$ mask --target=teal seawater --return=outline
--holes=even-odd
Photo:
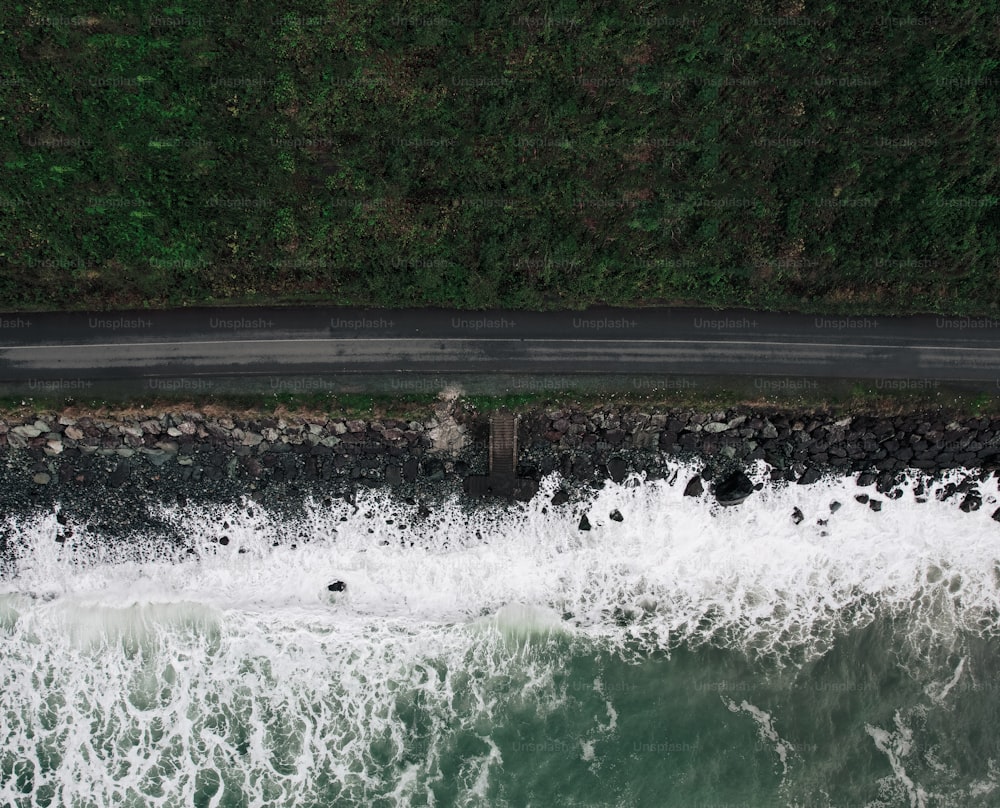
[[[679,496],[676,485],[612,487],[563,510],[536,505],[490,518],[449,506],[435,523],[420,524],[405,507],[375,495],[356,512],[315,510],[299,521],[223,509],[164,514],[189,540],[181,548],[154,537],[112,550],[80,529],[78,546],[55,543],[53,515],[15,525],[22,550],[0,588],[0,806],[712,806],[916,807],[1000,805],[999,669],[1000,532],[986,511],[963,514],[952,501],[915,502],[909,490],[878,513],[853,501],[851,480],[764,491],[741,511]],[[346,593],[330,593],[325,585],[333,576],[348,581]],[[592,532],[576,529],[581,509],[591,514]],[[788,517],[793,504],[810,517],[799,526]],[[614,507],[626,516],[622,524],[603,517]]]
[[[424,805],[571,806],[985,806],[996,805],[998,653],[995,645],[966,638],[962,655],[930,663],[915,658],[891,620],[881,620],[837,638],[825,656],[799,667],[776,669],[730,649],[705,647],[624,658],[593,643],[553,632],[467,631],[465,656],[435,655],[432,642],[378,684],[377,655],[336,660],[331,672],[312,656],[284,665],[254,651],[210,621],[171,617],[140,638],[130,630],[80,653],[69,665],[54,664],[55,649],[33,649],[34,666],[19,666],[10,626],[4,638],[4,725],[0,769],[7,805],[142,805],[251,806]]]

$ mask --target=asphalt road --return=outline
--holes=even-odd
[[[851,317],[674,308],[545,313],[426,310],[374,311],[306,307],[261,309],[190,309],[175,311],[0,315],[0,383],[7,387],[84,384],[88,381],[349,375],[369,373],[443,374],[638,374],[779,377],[821,379],[896,379],[980,383],[994,391],[1000,379],[1000,320],[927,316],[903,318]]]

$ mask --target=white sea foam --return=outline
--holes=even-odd
[[[894,718],[896,731],[889,731],[866,724],[865,728],[878,750],[886,756],[897,780],[905,790],[910,808],[926,808],[928,796],[924,789],[914,782],[907,774],[903,761],[911,754],[912,732],[904,723],[898,711]]]
[[[823,653],[839,630],[868,622],[881,608],[906,617],[915,648],[930,641],[946,644],[963,631],[996,634],[1000,597],[1000,526],[989,518],[997,499],[993,482],[985,484],[983,509],[963,514],[956,499],[916,503],[908,488],[899,500],[885,499],[881,514],[855,501],[852,479],[761,490],[735,509],[681,495],[690,469],[679,465],[677,484],[610,485],[583,504],[549,505],[555,479],[546,480],[534,502],[501,511],[467,511],[452,503],[424,519],[383,493],[362,493],[356,512],[350,505],[316,506],[292,522],[243,505],[162,510],[192,550],[153,539],[107,546],[81,524],[63,545],[54,513],[19,524],[15,574],[0,582],[0,714],[25,716],[0,746],[0,765],[15,765],[57,804],[190,805],[196,791],[244,790],[252,804],[274,804],[306,794],[313,785],[309,773],[323,770],[346,798],[373,794],[381,770],[390,771],[395,802],[434,801],[429,789],[442,781],[441,751],[459,729],[481,744],[457,776],[470,804],[480,799],[501,755],[490,734],[491,718],[506,693],[531,699],[537,710],[557,710],[566,696],[551,685],[560,668],[553,644],[584,642],[633,652],[712,640],[776,658]],[[589,760],[601,738],[616,731],[618,717],[609,699],[582,747]],[[0,786],[0,804],[12,803],[20,779],[9,776]],[[419,713],[430,727],[412,738],[412,715]],[[875,742],[884,751],[898,746],[874,727]],[[939,692],[943,698],[962,674],[961,666]],[[346,592],[327,591],[333,580],[346,581]],[[797,505],[807,517],[797,526],[790,515]],[[257,730],[244,737],[236,728],[248,721]],[[585,511],[593,530],[577,529]]]
[[[771,746],[774,750],[782,766],[783,774],[787,774],[789,755],[795,752],[794,747],[780,737],[774,727],[774,720],[770,714],[745,700],[738,704],[731,700],[722,698],[730,712],[736,713],[745,712],[754,720],[758,727],[758,733],[762,742]]]

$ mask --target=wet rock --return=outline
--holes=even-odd
[[[880,512],[882,508],[882,501],[875,499],[870,499],[868,503],[870,509],[875,512]]]
[[[609,459],[607,466],[609,476],[614,482],[619,483],[623,481],[627,475],[628,467],[626,461],[622,458],[617,456]]]
[[[726,506],[736,505],[744,501],[754,490],[753,484],[743,471],[736,470],[723,477],[715,486],[715,497],[720,504]]]
[[[857,479],[857,485],[860,487],[865,487],[874,484],[877,478],[874,472],[866,471],[860,473]]]
[[[587,455],[579,455],[573,461],[573,475],[580,481],[584,481],[588,479],[593,475],[594,469],[592,460]]]
[[[684,492],[684,496],[690,496],[694,497],[701,496],[704,491],[701,475],[697,475],[687,482]]]
[[[617,522],[623,522],[623,516],[619,510],[615,508],[610,514],[610,519]]]
[[[810,485],[819,481],[822,477],[822,472],[817,468],[809,465],[797,480],[797,484],[802,485]]]
[[[342,592],[346,590],[346,583],[339,580],[337,580],[330,583],[327,588],[329,592]]]
[[[965,497],[960,504],[960,510],[967,513],[974,511],[979,510],[982,504],[982,498],[978,491],[970,491]]]
[[[865,504],[869,502],[869,496],[866,494],[860,494],[855,496],[855,500],[861,504]]]
[[[612,446],[617,446],[621,445],[625,437],[625,433],[620,429],[613,429],[606,432],[605,437],[605,441]]]
[[[792,518],[793,522],[797,525],[804,521],[804,515],[800,508],[795,507],[792,513]]]
[[[898,481],[896,474],[889,471],[886,471],[878,475],[876,482],[876,489],[879,493],[886,494],[894,488]]]
[[[107,483],[109,487],[116,488],[122,486],[130,478],[130,463],[123,459],[117,465],[108,477]]]
[[[994,521],[1000,522],[1000,508],[997,508],[993,513],[991,517]]]
[[[445,479],[445,470],[443,462],[438,458],[425,458],[421,465],[424,473],[428,481],[435,482]]]
[[[586,514],[583,514],[577,528],[581,531],[587,531],[591,530],[591,525],[588,519]]]
[[[834,501],[830,503],[830,509],[831,513],[837,512],[842,506],[839,501]]]
[[[551,499],[551,505],[556,506],[566,504],[569,500],[569,495],[567,491],[562,488],[554,493]]]

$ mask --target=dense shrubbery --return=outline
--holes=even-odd
[[[350,2],[222,4],[185,0],[166,7],[138,0],[102,11],[68,0],[46,16],[24,10],[0,10],[7,46],[0,76],[0,143],[4,164],[0,195],[0,304],[9,307],[174,305],[233,300],[332,300],[340,303],[535,308],[674,301],[854,312],[996,313],[1000,308],[997,100],[996,2],[895,2],[889,19],[848,4],[715,4],[673,12],[651,1],[612,11],[590,4]]]

